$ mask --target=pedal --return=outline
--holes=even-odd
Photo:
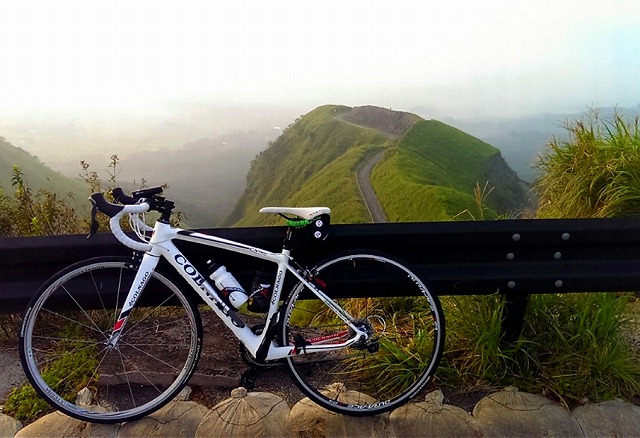
[[[306,346],[310,345],[312,344],[299,334],[294,335],[294,343],[295,351],[299,353],[301,351],[303,351],[306,355]]]
[[[242,373],[240,380],[240,385],[248,390],[253,390],[255,387],[255,383],[260,373],[260,371],[256,368],[250,367]]]

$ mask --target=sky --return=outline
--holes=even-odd
[[[507,117],[544,112],[579,112],[590,106],[634,107],[640,105],[640,3],[636,0],[527,1],[440,1],[278,0],[268,1],[238,0],[176,1],[170,0],[98,1],[76,0],[3,0],[0,5],[0,136],[8,120],[45,120],[99,121],[166,117],[209,106],[241,108],[245,106],[292,107],[300,114],[327,103],[355,106],[369,104],[407,111],[421,109],[423,117]]]

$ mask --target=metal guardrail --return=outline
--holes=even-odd
[[[332,225],[330,237],[324,242],[293,253],[306,264],[338,251],[358,248],[383,250],[401,257],[423,274],[432,290],[439,295],[472,295],[502,293],[507,297],[505,329],[509,338],[521,328],[528,294],[542,293],[640,291],[640,219],[571,219],[567,220],[511,220],[468,222],[444,222],[344,225]],[[0,239],[0,313],[21,312],[42,283],[57,271],[72,263],[86,258],[104,255],[129,255],[132,251],[124,247],[110,234],[99,234],[88,240],[82,235]],[[208,259],[221,260],[242,281],[247,281],[261,262],[247,257],[181,242],[183,252],[195,263],[205,263]],[[284,227],[207,229],[202,231],[274,251],[279,250],[284,234]]]

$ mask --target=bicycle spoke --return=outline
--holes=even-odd
[[[75,297],[71,294],[67,288],[63,285],[62,287],[63,289],[80,310],[85,316],[90,323],[95,327],[96,331],[102,332],[98,325],[95,322],[87,313],[83,307],[78,303]]]
[[[162,391],[161,389],[157,387],[156,383],[152,382],[152,380],[148,378],[146,373],[142,370],[134,363],[132,362],[120,352],[119,351],[121,359],[122,358],[126,358],[126,361],[130,363],[132,369],[136,371],[139,375],[143,377],[149,385],[155,389],[157,393],[161,393]]]
[[[59,410],[81,420],[111,423],[129,421],[155,411],[171,400],[186,382],[193,371],[199,355],[202,333],[201,323],[197,309],[182,293],[178,287],[157,272],[152,273],[147,285],[151,284],[153,292],[162,299],[151,308],[135,307],[129,315],[130,322],[122,332],[117,347],[108,348],[106,344],[113,330],[113,315],[119,315],[121,303],[137,272],[127,258],[107,257],[79,263],[63,272],[34,296],[32,307],[20,336],[26,374],[37,392]],[[91,391],[91,398],[107,410],[95,410],[73,404],[79,390],[86,388]],[[91,309],[91,298],[86,295],[91,290],[100,297],[92,302],[99,310]],[[62,399],[70,400],[72,404],[62,403]]]
[[[126,380],[126,384],[130,394],[132,403],[133,406],[136,407],[136,403],[135,399],[129,378],[128,374],[126,371],[126,367],[125,367],[123,358],[121,353],[118,350],[120,360],[122,364],[123,373]]]
[[[351,338],[358,333],[365,334],[343,348],[321,353],[310,352],[287,358],[286,362],[293,380],[306,395],[327,409],[354,415],[371,415],[389,410],[403,403],[427,382],[435,370],[442,348],[443,320],[437,298],[431,295],[418,277],[400,263],[387,256],[367,254],[347,254],[322,263],[314,269],[324,284],[322,292],[354,318],[351,323],[357,330],[346,325],[336,314],[301,283],[292,292],[286,303],[285,329],[281,335],[281,344],[286,339],[297,340],[332,339],[345,330]],[[340,384],[343,389],[334,391],[334,384]]]
[[[88,325],[81,322],[77,320],[67,316],[59,312],[54,311],[44,308],[40,311],[55,317],[61,318],[63,320],[75,325],[85,328],[94,332],[100,333],[107,341],[108,337],[103,329],[102,329],[90,319],[93,324],[93,326]]]
[[[91,278],[94,285],[94,288],[97,296],[100,302],[100,303],[102,310],[106,312],[107,310],[106,306],[103,300],[102,294],[100,293],[101,289],[98,285],[94,276],[93,272],[90,272]],[[120,283],[117,284],[120,286]],[[117,300],[116,303],[118,302]]]
[[[136,320],[134,325],[128,328],[127,330],[131,331],[135,329],[139,325],[147,320],[153,316],[150,316],[159,309],[160,309],[170,301],[172,297],[170,294],[167,298],[158,305],[151,309],[147,309],[145,313]],[[166,322],[167,325],[171,324],[170,322]]]
[[[129,346],[138,352],[142,354],[142,355],[152,359],[155,361],[160,363],[176,371],[180,369],[162,359],[156,356],[151,354],[146,351],[139,348],[131,344],[127,344],[125,345]]]

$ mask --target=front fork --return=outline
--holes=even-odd
[[[131,311],[137,302],[155,269],[159,261],[159,257],[145,252],[137,269],[136,275],[125,300],[119,315],[113,326],[111,335],[106,344],[107,348],[115,348],[122,333]]]

